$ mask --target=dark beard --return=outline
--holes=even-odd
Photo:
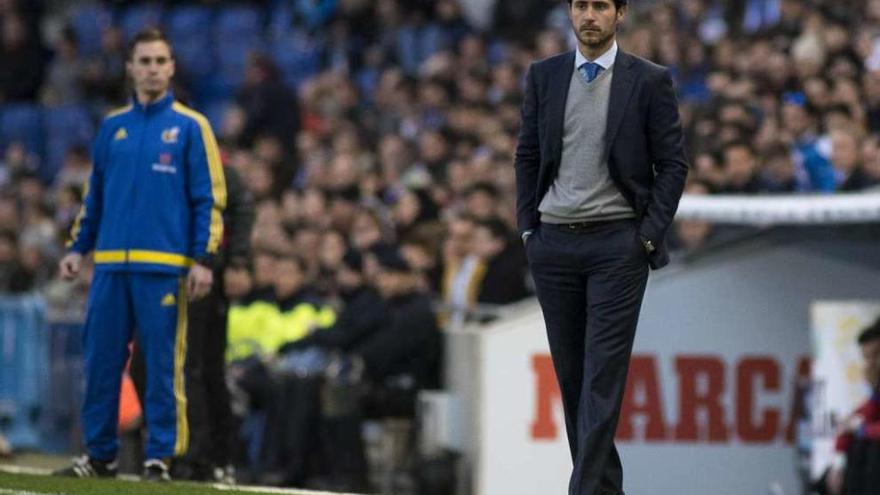
[[[584,45],[591,48],[597,48],[608,45],[610,46],[610,42],[615,35],[614,31],[612,31],[606,35],[600,38],[596,42],[588,41],[587,37],[582,37],[581,31],[577,31],[577,36],[579,41]]]

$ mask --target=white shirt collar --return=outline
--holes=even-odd
[[[618,44],[615,40],[610,48],[603,54],[593,61],[606,70],[614,64],[618,50]],[[583,55],[579,48],[576,48],[575,67],[576,70],[585,63],[591,62]]]

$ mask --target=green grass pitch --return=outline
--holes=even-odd
[[[163,483],[149,483],[131,479],[74,479],[54,477],[43,474],[27,474],[0,469],[0,495],[257,495],[261,494],[286,495],[320,495],[324,492],[301,491],[288,489],[215,485],[177,482]]]

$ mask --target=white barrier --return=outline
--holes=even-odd
[[[695,195],[687,194],[682,197],[676,217],[679,220],[701,220],[715,222],[764,226],[775,225],[836,224],[874,222],[880,221],[880,192],[861,192],[855,193],[788,195],[762,195],[758,196],[734,195]]]

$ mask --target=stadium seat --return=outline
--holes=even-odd
[[[170,40],[174,46],[176,57],[179,62],[178,68],[193,79],[199,79],[210,75],[216,66],[212,48],[212,42],[209,36],[205,36],[205,32],[211,28],[213,21],[213,13],[209,8],[193,5],[185,5],[173,9],[167,16],[166,29]]]
[[[220,10],[215,27],[215,34],[221,39],[225,36],[233,38],[238,37],[247,38],[260,37],[262,30],[262,14],[259,9],[242,6],[224,8]]]
[[[294,28],[294,10],[290,2],[282,1],[280,2],[273,2],[276,4],[270,10],[268,29],[268,34],[270,39],[275,42],[287,36],[290,30]]]
[[[223,85],[239,86],[243,79],[247,58],[251,52],[263,50],[265,46],[262,35],[262,14],[260,10],[241,6],[224,8],[218,14],[215,26],[214,36],[215,40],[214,46],[219,68],[218,77]]]
[[[320,45],[305,33],[295,31],[287,36],[276,41],[272,46],[271,55],[281,74],[283,81],[292,89],[297,89],[302,82],[311,77],[319,71],[322,57]]]
[[[81,54],[87,56],[94,55],[100,52],[101,46],[101,39],[103,31],[108,27],[112,25],[113,19],[112,12],[107,8],[99,4],[91,4],[79,7],[76,11],[76,14],[70,19],[70,23],[77,36],[79,43],[79,47]]]
[[[82,145],[88,147],[93,137],[94,129],[88,110],[84,106],[76,105],[67,105],[59,107],[46,109],[43,116],[43,127],[46,140],[46,155],[40,170],[41,178],[48,182],[52,181],[63,163],[64,157],[69,148],[74,145]]]
[[[17,103],[0,106],[0,152],[4,151],[9,144],[16,141],[22,142],[28,151],[42,156],[44,142],[42,130],[42,113],[40,107],[34,104]]]
[[[120,25],[126,40],[130,40],[137,32],[146,27],[151,26],[160,26],[163,12],[161,7],[157,4],[151,3],[144,4],[135,4],[128,7],[122,12],[121,17]]]
[[[219,134],[224,116],[226,111],[230,105],[229,101],[221,100],[212,102],[199,109],[209,121],[213,130],[217,134]]]

